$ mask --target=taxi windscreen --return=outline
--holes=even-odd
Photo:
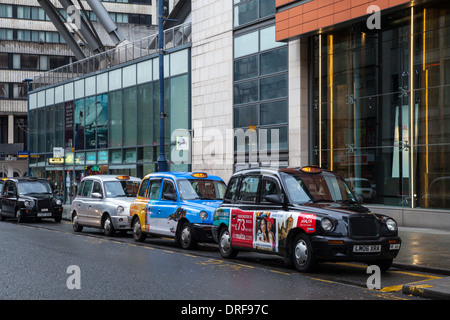
[[[136,197],[139,187],[140,182],[132,181],[106,181],[108,182],[104,182],[105,190],[106,197],[112,198],[117,197]]]
[[[37,194],[35,193],[42,194],[51,194],[52,190],[50,185],[48,181],[43,181],[37,180],[39,181],[19,181],[18,186],[18,195]]]
[[[216,180],[198,179],[178,179],[178,185],[179,193],[182,200],[222,200],[225,192],[226,186],[224,182]]]
[[[290,198],[293,203],[318,202],[322,201],[333,202],[357,202],[344,180],[339,176],[330,172],[323,171],[320,173],[309,174],[300,172],[291,171],[282,173],[286,188]]]

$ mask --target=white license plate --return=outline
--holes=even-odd
[[[52,215],[51,212],[40,212],[36,214],[38,215],[36,216],[41,217],[47,217]]]
[[[381,252],[381,245],[354,245],[353,248],[353,252],[364,253],[370,253],[377,252]]]
[[[48,208],[42,208],[41,211],[44,212],[48,212]]]

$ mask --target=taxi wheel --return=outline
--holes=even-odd
[[[107,236],[113,236],[115,232],[115,230],[113,224],[109,215],[107,215],[103,224],[104,230],[104,234]]]
[[[76,232],[81,232],[83,228],[83,226],[80,226],[78,222],[78,214],[76,213],[74,213],[72,219],[73,230]]]
[[[20,223],[24,222],[24,218],[22,214],[21,213],[20,209],[19,208],[16,212],[16,218],[18,223]]]
[[[311,242],[308,236],[304,234],[300,233],[295,238],[292,249],[292,257],[294,265],[297,270],[301,272],[307,272],[312,270],[316,266],[316,261],[312,247]]]
[[[191,224],[188,222],[184,222],[179,232],[179,243],[183,249],[192,249],[196,246],[196,242],[193,238],[193,234]]]
[[[136,242],[144,242],[146,238],[146,234],[142,232],[141,226],[139,218],[137,218],[133,223],[132,231],[133,233],[133,237]]]
[[[229,231],[227,228],[223,228],[220,233],[219,242],[219,249],[222,256],[224,258],[228,259],[235,258],[238,253],[238,251],[237,250],[232,248],[231,244],[231,240]]]

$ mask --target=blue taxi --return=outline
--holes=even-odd
[[[131,205],[130,214],[132,218],[132,230],[135,241],[142,242],[146,239],[147,235],[173,237],[182,248],[187,249],[194,247],[197,242],[213,242],[211,230],[213,222],[213,216],[215,209],[221,205],[226,188],[226,184],[220,177],[212,176],[202,172],[157,172],[145,176],[141,184],[135,204]]]

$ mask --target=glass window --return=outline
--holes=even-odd
[[[188,71],[188,52],[187,50],[184,50],[176,52],[170,54],[170,75],[173,76],[185,73],[189,72]]]
[[[92,186],[93,182],[93,180],[86,180],[84,184],[83,189],[81,195],[83,197],[90,197],[91,193]]]
[[[283,74],[283,75],[261,79],[261,100],[273,99],[276,98],[287,97],[288,93],[288,79],[287,74]]]
[[[110,108],[109,113],[110,111],[110,121],[109,126],[110,124],[109,130],[110,128],[109,137],[109,147],[122,147],[122,118],[123,120],[122,113],[122,92],[120,89],[119,91],[111,92],[109,94]]]
[[[110,150],[110,162],[113,163],[122,163],[122,150]]]
[[[276,11],[275,8],[276,8],[275,1],[276,0],[260,0],[260,18],[272,15],[274,15]]]
[[[97,83],[96,92],[98,94],[103,93],[108,91],[108,73],[104,72],[106,73],[102,73],[96,76],[96,85]]]
[[[258,68],[258,57],[259,56],[255,55],[253,56],[247,57],[237,60],[234,61],[234,80],[237,81],[255,77],[258,76],[259,71]]]
[[[95,97],[90,97],[85,99],[85,115],[84,113],[85,125],[84,129],[85,135],[85,149],[91,149],[96,148],[96,120],[102,108],[100,104],[98,104]]]
[[[275,34],[275,26],[270,26],[272,27],[265,28],[260,30],[260,50],[262,51],[282,46],[286,46],[286,43],[282,42],[278,42],[274,39],[276,39]]]
[[[286,123],[288,122],[288,104],[287,100],[278,101],[267,103],[262,103],[260,106],[260,124],[263,125]]]
[[[237,194],[239,183],[239,177],[235,177],[231,179],[231,180],[224,196],[224,202],[229,203],[235,201],[236,196]]]
[[[124,100],[126,103],[126,110],[123,116],[123,122],[124,126],[123,131],[123,146],[136,146],[137,126],[137,92],[136,87],[132,87],[123,90]]]
[[[234,108],[234,127],[237,128],[242,127],[257,126],[258,124],[258,114],[257,105],[252,105],[250,106],[241,107],[237,108]]]
[[[257,202],[258,190],[258,186],[260,178],[260,176],[245,176],[242,180],[239,191],[237,199],[238,201],[255,203]]]
[[[137,145],[148,145],[152,144],[153,138],[153,130],[148,130],[148,126],[152,124],[152,120],[153,108],[157,107],[153,103],[152,94],[152,86],[151,82],[143,85],[138,86],[138,93],[137,114],[139,115],[137,121]]]
[[[97,148],[106,148],[108,145],[108,124],[109,126],[108,117],[108,94],[105,93],[96,97],[97,112],[98,112],[96,121],[97,139]]]
[[[170,132],[177,129],[188,129],[189,121],[189,90],[188,75],[184,75],[172,78],[171,77],[170,84],[171,88],[170,93],[170,104],[171,108],[170,113],[171,117],[169,118],[170,122]]]
[[[134,64],[131,65],[126,67],[125,66],[122,70],[123,82],[123,86],[124,88],[136,84],[136,65]]]
[[[7,68],[9,67],[8,60],[8,53],[0,53],[0,68]]]
[[[152,60],[148,60],[137,64],[137,83],[140,84],[146,82],[152,81],[152,76],[153,72],[152,67]]]
[[[143,180],[141,184],[140,188],[138,192],[138,196],[141,197],[145,197],[146,192],[148,184],[148,180],[150,179],[147,178]]]
[[[234,25],[235,27],[248,23],[257,19],[258,19],[259,14],[258,13],[258,0],[251,0],[246,2],[245,2],[234,7]]]
[[[151,179],[150,182],[148,194],[148,198],[152,200],[156,200],[159,199],[159,195],[162,182],[162,179]]]
[[[80,150],[84,149],[85,143],[84,134],[85,122],[84,99],[80,99],[75,101],[75,107],[73,116],[74,126],[75,140],[74,138],[75,148],[76,150]]]
[[[234,85],[234,103],[237,104],[247,103],[254,102],[258,100],[258,82],[257,80],[253,80],[251,81],[241,82]]]
[[[122,69],[118,69],[109,72],[109,90],[112,91],[118,89],[120,89],[122,86]]]
[[[261,62],[261,75],[265,75],[278,72],[287,71],[288,67],[288,51],[287,47],[280,49],[266,52],[261,54],[260,58]]]
[[[259,48],[258,31],[257,31],[249,33],[234,38],[234,57],[236,58],[251,54],[258,52]]]

